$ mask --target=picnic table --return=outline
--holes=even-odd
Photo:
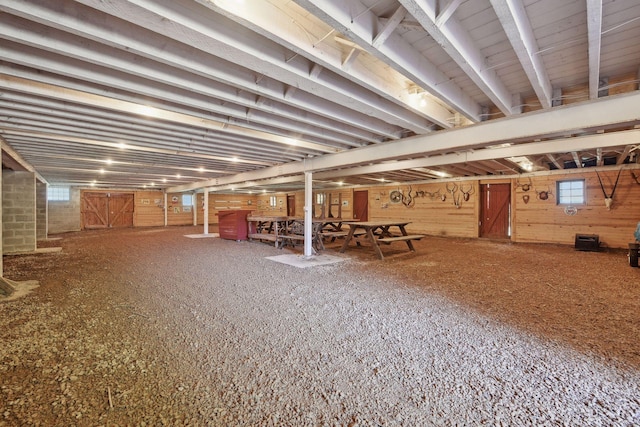
[[[251,215],[247,217],[248,225],[248,235],[249,240],[264,240],[274,242],[276,248],[281,248],[287,245],[295,246],[298,243],[304,243],[304,218],[299,217],[285,216]],[[317,251],[325,249],[319,231],[324,224],[323,222],[314,220],[312,228],[312,242],[313,248]]]
[[[391,221],[380,220],[382,221],[351,222],[347,223],[350,229],[340,250],[343,254],[358,231],[364,231],[373,248],[379,259],[384,259],[384,256],[380,248],[379,244],[388,244],[405,241],[410,251],[416,251],[411,241],[418,240],[426,236],[421,234],[408,234],[405,227],[411,222],[389,220]],[[397,229],[396,234],[392,233],[393,228]]]

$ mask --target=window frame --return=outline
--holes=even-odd
[[[193,195],[191,194],[182,194],[181,200],[182,206],[193,206],[194,200]],[[189,199],[189,203],[185,203],[185,198],[188,197]]]
[[[68,186],[48,186],[47,189],[47,202],[69,202],[71,199],[71,188]]]
[[[586,205],[587,198],[586,189],[586,181],[583,177],[578,179],[574,179],[560,180],[556,181],[557,205],[565,206],[580,205]],[[581,193],[582,201],[578,202],[573,200],[578,196],[572,193],[578,191],[578,188],[574,188],[560,189],[563,184],[579,183],[577,182],[581,183]],[[571,201],[562,201],[563,195],[563,193],[569,192],[570,194],[563,196],[572,200]]]

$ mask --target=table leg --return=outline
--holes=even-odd
[[[348,235],[347,235],[343,244],[340,250],[340,253],[344,253],[349,243],[353,237],[356,227],[354,227],[350,226],[350,229]]]
[[[375,251],[379,259],[384,259],[384,256],[378,244],[377,239],[373,232],[372,228],[368,227],[367,226],[366,232],[367,230],[367,236],[368,236]]]
[[[415,251],[411,240],[406,240],[406,243],[410,251]],[[401,232],[404,236],[408,235],[407,230],[406,232],[405,227],[404,225],[400,225],[399,227]]]
[[[317,224],[319,225],[313,227],[313,234],[312,238],[314,249],[315,247],[316,252],[318,252],[325,249],[323,241],[321,232],[322,228],[322,223]]]

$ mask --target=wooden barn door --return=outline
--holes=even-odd
[[[133,227],[134,195],[130,193],[83,192],[81,205],[82,223],[84,229],[95,229],[117,227]]]
[[[365,191],[353,191],[353,218],[362,221],[368,221],[368,191],[364,190]]]
[[[109,227],[133,227],[134,199],[134,195],[131,193],[110,193],[109,202]]]
[[[287,216],[295,216],[295,195],[287,195]]]
[[[499,239],[506,239],[510,238],[511,188],[510,184],[481,184],[480,229],[480,237]]]
[[[98,193],[84,192],[82,195],[81,211],[82,217],[83,228],[88,229],[92,229],[107,228],[109,225],[109,204],[108,193]]]

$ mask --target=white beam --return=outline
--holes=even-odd
[[[618,156],[616,163],[618,165],[619,165],[623,164],[625,160],[629,155],[629,154],[634,146],[632,145],[626,145],[622,153]]]
[[[294,162],[243,174],[221,178],[214,183],[209,181],[176,187],[171,191],[181,191],[213,185],[237,183],[249,180],[266,179],[283,175],[297,175],[308,169],[313,172],[333,170],[335,176],[340,174],[339,168],[378,162],[385,159],[392,159],[423,156],[445,151],[460,151],[512,141],[533,140],[537,138],[555,136],[559,138],[551,148],[544,142],[537,142],[535,146],[542,148],[534,152],[518,153],[517,146],[512,147],[514,152],[503,152],[501,157],[512,157],[520,155],[531,155],[573,150],[569,145],[582,140],[577,138],[564,138],[565,134],[578,129],[601,128],[614,124],[633,123],[638,120],[637,107],[640,102],[640,91],[630,93],[584,103],[572,104],[552,109],[540,110],[518,116],[484,122],[467,127],[438,132],[428,135],[408,138],[319,157],[307,160],[306,165],[301,162]],[[593,135],[607,142],[608,146],[638,144],[638,131],[615,132]],[[473,155],[466,152],[465,156],[459,155],[461,163]],[[561,150],[562,144],[566,145],[567,149]],[[598,147],[594,144],[589,149]],[[577,146],[575,150],[583,150]],[[442,158],[437,156],[432,159]]]
[[[79,0],[69,7],[66,2],[52,2],[48,0],[6,0],[1,2],[0,8],[9,12],[115,48],[124,50],[124,55],[135,54],[239,88],[248,93],[254,93],[303,109],[313,108],[319,114],[347,124],[383,129],[386,134],[392,134],[400,129],[414,126],[407,116],[399,118],[403,109],[394,103],[382,102],[381,98],[344,79],[332,78],[327,81],[309,77],[308,70],[296,63],[288,63],[282,59],[289,50],[260,37],[252,37],[248,31],[238,31],[234,22],[212,12],[202,14],[203,10],[189,0],[177,0],[170,2],[129,2],[115,3],[98,0]],[[282,85],[292,85],[302,89],[295,98],[283,99]],[[420,123],[419,128],[428,127],[429,121],[421,117],[414,116]],[[256,72],[270,76],[259,82],[254,81]],[[369,109],[371,114],[363,114],[358,111]],[[396,125],[389,125],[391,119],[397,120]],[[254,2],[256,6],[268,2]],[[199,9],[196,13],[192,11],[194,7]]]
[[[360,50],[356,48],[352,48],[346,57],[342,64],[342,68],[346,71],[349,70],[359,55],[360,54]]]
[[[369,9],[360,3],[349,3],[342,0],[296,0],[297,3],[321,19],[334,28],[339,28],[341,33],[365,49],[372,55],[379,59],[453,108],[461,113],[470,120],[475,122],[480,121],[480,107],[472,98],[468,96],[430,61],[396,33],[391,33],[385,42],[376,48],[372,44],[377,32],[377,27],[386,21],[377,16]],[[428,113],[433,121],[446,128],[452,127],[448,120],[451,114],[446,117],[441,114],[445,110],[433,104],[429,106],[434,112]]]
[[[475,150],[416,159],[382,163],[364,166],[360,166],[331,171],[318,172],[314,173],[315,180],[322,180],[369,174],[377,174],[407,169],[426,168],[451,165],[462,163],[494,161],[501,161],[506,158],[521,156],[532,156],[549,153],[545,155],[560,169],[565,169],[551,153],[563,154],[569,151],[580,151],[591,150],[598,147],[613,147],[621,144],[636,143],[640,142],[640,130],[629,130],[616,133],[609,133],[567,138],[541,142],[534,142],[501,148]],[[518,170],[516,165],[499,164],[513,172]],[[304,179],[301,175],[289,177],[292,182]],[[242,183],[244,188],[253,186],[251,182]],[[217,190],[229,189],[227,187],[221,187]]]
[[[374,38],[372,44],[373,48],[378,48],[385,43],[385,42],[397,27],[407,14],[407,10],[403,7],[401,5],[393,14],[389,20],[385,23],[383,28]]]
[[[577,168],[582,168],[583,166],[581,159],[580,159],[578,154],[576,151],[572,151],[571,154],[575,164]]]
[[[589,54],[589,95],[590,99],[594,99],[598,98],[600,75],[600,62],[601,42],[602,20],[602,0],[586,0],[587,6],[587,23]]]
[[[552,93],[553,93],[550,81],[541,58],[538,53],[539,49],[524,6],[520,0],[491,0],[492,5],[510,42],[513,47],[524,70],[543,108],[551,108]]]
[[[6,154],[23,168],[27,171],[34,173],[37,179],[43,183],[48,184],[47,180],[46,180],[37,172],[35,168],[10,146],[2,136],[0,136],[0,144],[1,148]]]
[[[630,130],[617,133],[598,134],[543,142],[535,142],[502,148],[477,150],[461,153],[456,153],[411,160],[357,167],[336,171],[315,173],[316,179],[327,179],[338,176],[350,176],[364,174],[372,174],[412,168],[426,168],[460,163],[496,160],[517,156],[532,156],[545,153],[564,153],[568,150],[589,150],[598,147],[612,147],[632,141],[640,142],[640,130]],[[563,169],[553,156],[549,154],[549,158],[554,162],[559,169]],[[510,166],[509,169],[516,170],[515,166]]]
[[[495,70],[488,68],[486,59],[472,38],[459,22],[453,16],[440,26],[436,25],[436,12],[434,2],[429,2],[413,0],[400,0],[401,4],[413,15],[434,39],[451,57],[457,64],[469,77],[491,100],[507,117],[513,114],[511,95],[506,87],[499,78]]]
[[[462,2],[462,0],[451,0],[443,9],[439,11],[435,23],[439,27],[445,24]]]
[[[158,119],[212,130],[224,133],[256,138],[282,144],[286,146],[296,145],[326,152],[337,152],[337,149],[301,140],[295,140],[291,138],[245,128],[222,121],[203,118],[158,108],[150,107],[135,103],[59,87],[52,86],[6,75],[0,73],[0,87],[30,94],[52,98],[59,100],[73,102],[98,108],[102,108],[130,114],[150,116]]]

